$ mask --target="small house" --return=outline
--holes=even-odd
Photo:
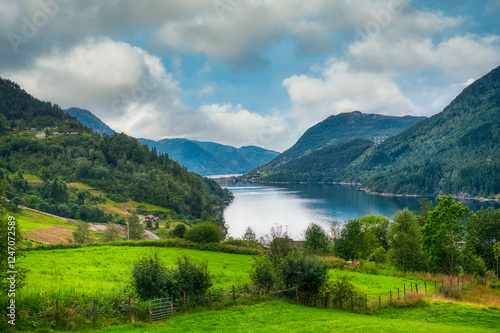
[[[45,132],[37,132],[35,135],[36,138],[45,138],[46,136]]]
[[[67,129],[67,134],[72,135],[76,135],[80,134],[78,132],[78,130],[73,129],[69,129],[68,131]]]

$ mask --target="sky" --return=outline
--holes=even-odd
[[[184,138],[221,143],[238,147],[252,144],[281,152],[294,144],[306,129],[331,115],[358,110],[365,113],[430,116],[441,111],[469,84],[500,65],[500,0],[467,1],[463,0],[422,1],[398,0],[141,0],[78,1],[74,0],[0,0],[0,76],[14,81],[35,97],[57,104],[62,108],[77,107],[88,109],[115,130],[132,136],[158,140],[164,138]]]

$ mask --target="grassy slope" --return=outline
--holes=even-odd
[[[358,272],[348,272],[337,269],[333,269],[329,271],[329,279],[331,280],[346,275],[351,278],[350,282],[357,287],[360,292],[367,294],[368,298],[376,298],[380,295],[383,297],[389,297],[389,292],[391,291],[394,298],[396,299],[398,288],[400,288],[400,296],[403,297],[404,284],[406,284],[407,291],[409,292],[411,288],[410,284],[412,283],[415,289],[415,283],[418,283],[419,292],[424,292],[424,279],[417,279],[409,277],[399,277],[367,274]],[[427,282],[427,290],[430,295],[434,290],[434,284]]]
[[[362,315],[334,310],[310,308],[278,301],[269,301],[264,303],[242,307],[235,307],[220,311],[205,311],[198,313],[178,316],[162,323],[157,323],[149,326],[144,324],[119,326],[105,328],[102,332],[251,332],[330,332],[334,331],[349,332],[492,332],[497,332],[497,325],[500,319],[500,311],[484,310],[478,307],[462,306],[450,303],[441,303],[422,308],[416,308],[385,311],[374,315]]]
[[[153,249],[144,247],[118,247],[107,246],[65,250],[35,251],[27,253],[27,258],[20,258],[20,265],[29,268],[28,285],[22,289],[22,293],[38,293],[42,292],[49,297],[56,294],[69,292],[74,293],[100,293],[109,294],[124,287],[130,283],[131,275],[130,271],[132,263],[140,256],[150,254]],[[159,256],[168,266],[173,266],[178,258],[185,254],[197,261],[207,260],[209,269],[214,275],[214,287],[223,287],[228,288],[232,285],[240,286],[250,282],[248,271],[253,261],[252,256],[221,253],[177,248],[158,248]]]
[[[62,226],[69,229],[75,229],[75,226],[57,218],[47,216],[27,210],[23,210],[20,214],[9,214],[15,217],[21,230],[21,231],[30,230],[34,230],[44,228],[49,228],[55,226]]]

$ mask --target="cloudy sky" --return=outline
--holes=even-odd
[[[431,115],[440,111],[465,87],[500,64],[500,0],[469,1],[463,0],[421,1],[399,0],[143,0],[78,1],[74,0],[0,0],[0,76],[14,80],[35,97],[59,104],[62,108],[79,107],[90,110],[114,129],[133,136],[153,139],[182,137],[239,146],[256,145],[281,151],[292,145],[307,128],[331,115],[355,110],[392,115]]]

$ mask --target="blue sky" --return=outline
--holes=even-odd
[[[74,106],[88,109],[116,130],[133,136],[154,139],[179,137],[218,142],[235,146],[256,145],[281,151],[291,146],[307,128],[331,115],[355,110],[392,115],[432,115],[440,111],[469,84],[500,64],[500,0],[471,1],[455,0],[432,1],[390,0],[232,0],[136,1],[132,0],[98,1],[53,0],[19,1],[0,0],[0,76],[12,79],[36,97],[54,102],[65,108]]]

